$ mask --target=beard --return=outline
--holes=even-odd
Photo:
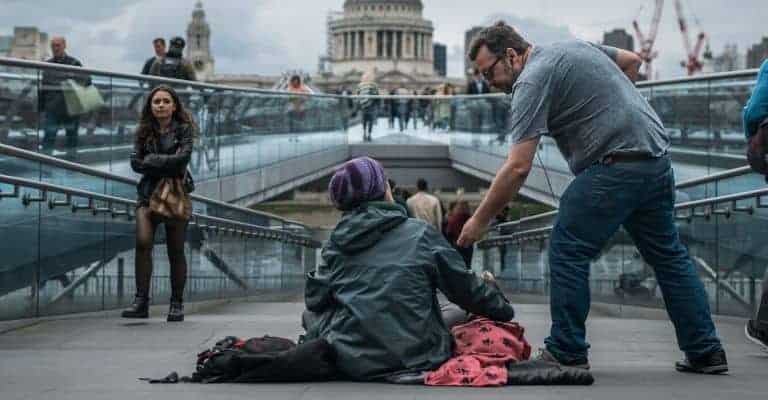
[[[507,94],[511,94],[512,90],[522,71],[516,71],[507,63],[503,64],[505,74],[509,76],[509,79],[506,79],[498,84],[497,88]]]

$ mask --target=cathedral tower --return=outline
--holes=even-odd
[[[214,73],[214,60],[211,55],[210,46],[210,28],[205,19],[205,15],[202,2],[198,0],[192,15],[192,20],[189,24],[187,30],[187,57],[194,67],[198,81],[206,81],[210,79]]]

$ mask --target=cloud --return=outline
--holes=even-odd
[[[514,15],[501,13],[498,13],[487,16],[481,25],[486,26],[501,20],[514,27],[528,40],[539,45],[545,45],[572,39],[575,37],[568,27],[555,25],[533,18],[524,18]]]
[[[528,40],[540,45],[544,45],[571,39],[575,37],[567,27],[554,25],[534,18],[523,18],[515,15],[503,13],[494,13],[483,18],[479,26],[487,26],[501,20],[514,27]],[[464,72],[464,60],[467,49],[464,49],[463,39],[461,44],[455,43],[449,47],[448,62],[448,68],[449,76],[463,76]]]

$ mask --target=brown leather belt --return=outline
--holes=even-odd
[[[613,153],[602,157],[598,162],[599,164],[608,165],[618,163],[631,162],[635,162],[655,159],[655,157],[650,154],[644,153]]]

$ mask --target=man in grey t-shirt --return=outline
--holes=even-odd
[[[725,353],[716,334],[704,288],[686,249],[680,241],[674,221],[674,177],[667,152],[669,141],[659,117],[633,85],[641,60],[636,54],[622,50],[575,41],[547,46],[533,46],[511,27],[500,22],[477,33],[468,54],[490,84],[512,95],[511,135],[512,141],[507,160],[497,173],[488,193],[474,215],[465,225],[458,243],[466,247],[479,239],[493,216],[509,202],[522,186],[531,168],[540,137],[546,134],[554,139],[576,177],[561,196],[558,215],[549,239],[551,330],[539,357],[574,367],[589,368],[585,323],[590,307],[589,271],[591,262],[621,225],[629,233],[647,263],[653,267],[685,359],[675,365],[680,372],[723,373],[728,370]]]

